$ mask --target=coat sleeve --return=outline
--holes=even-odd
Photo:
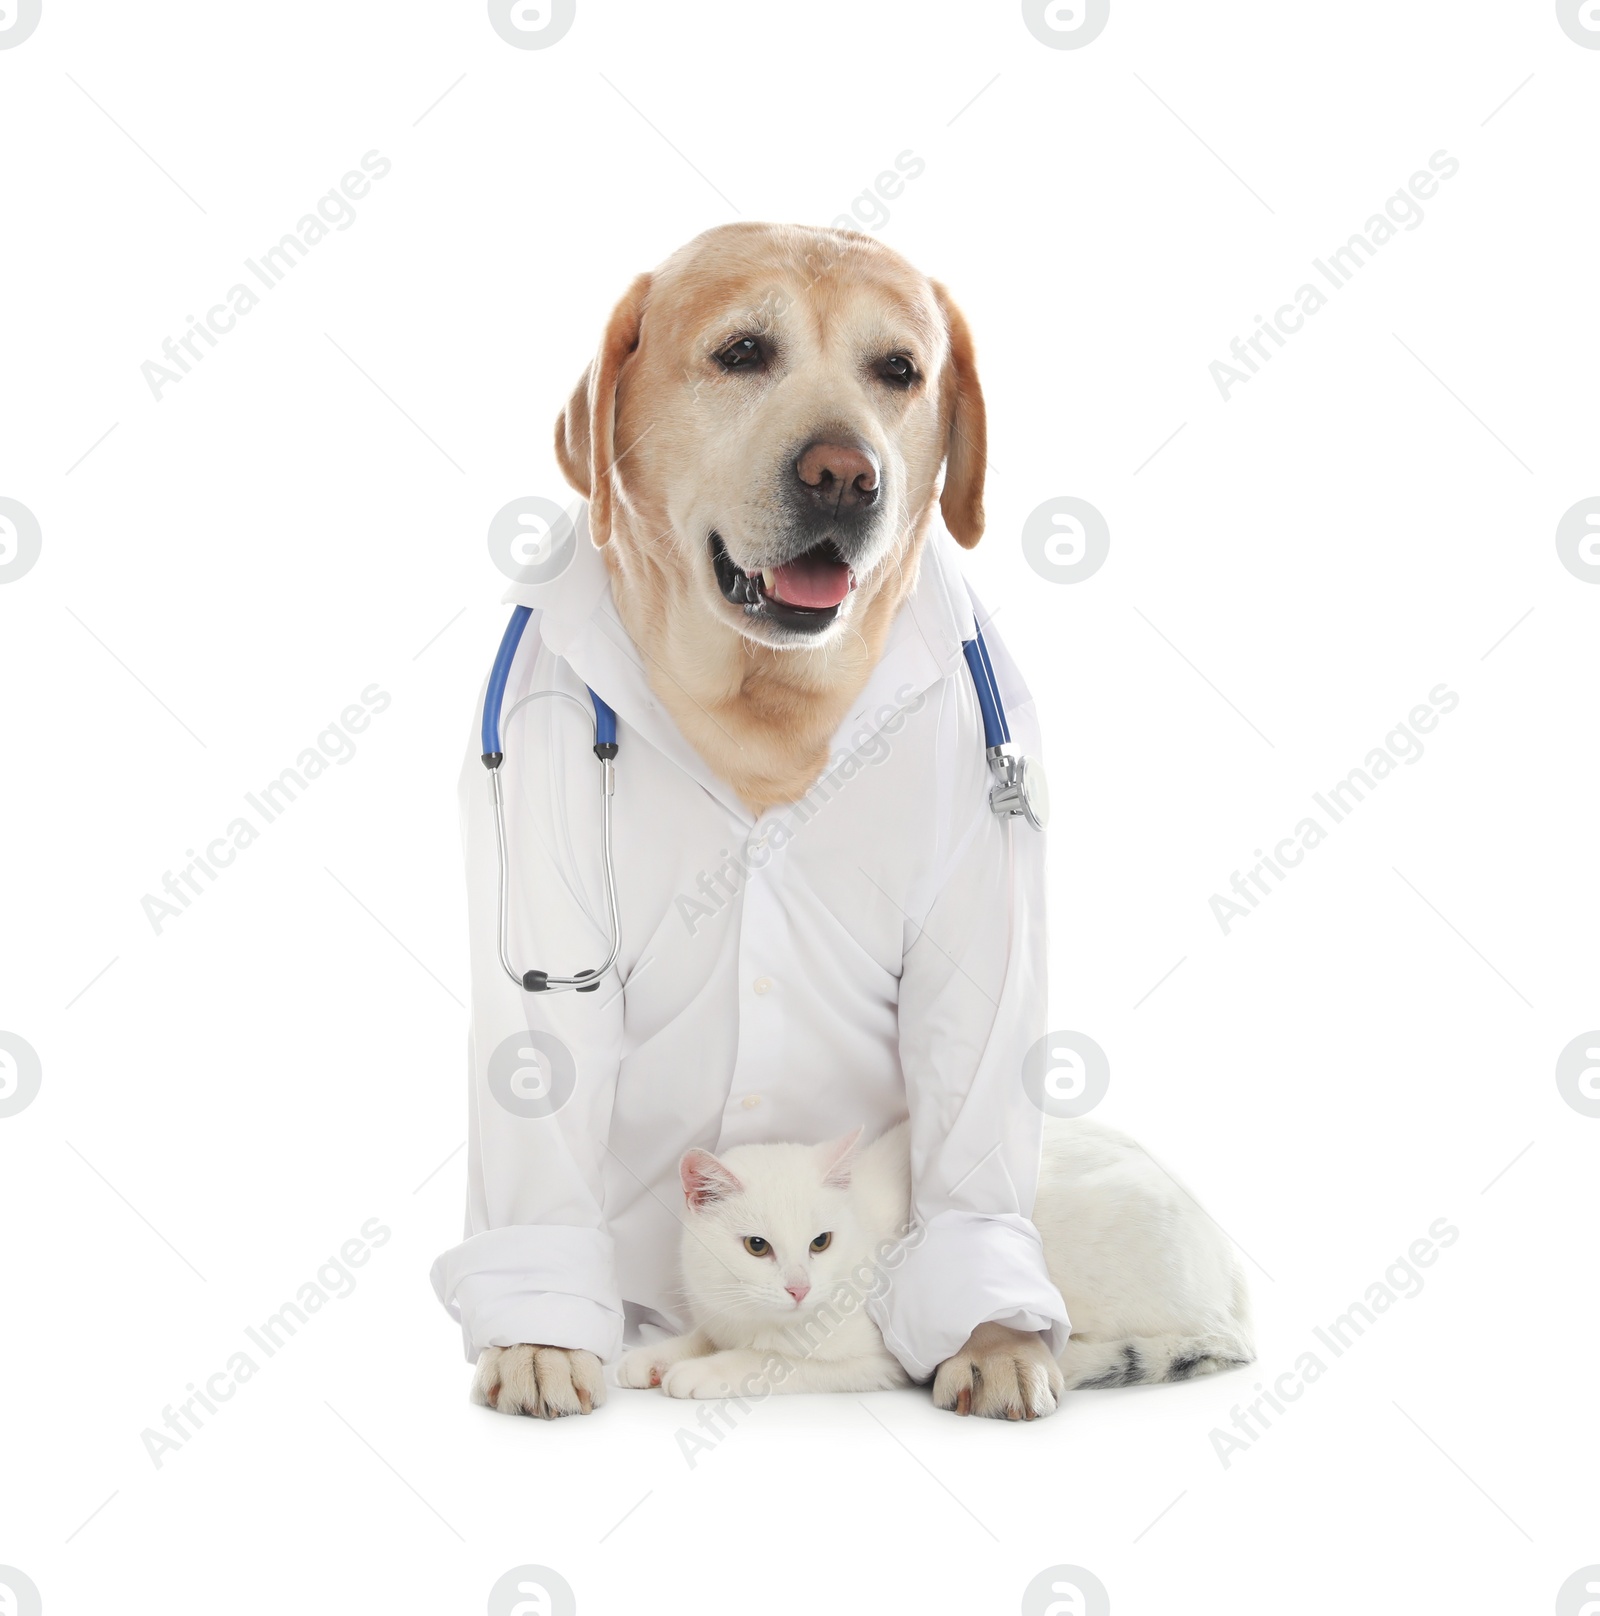
[[[472,994],[468,1048],[468,1189],[464,1239],[434,1263],[430,1277],[439,1300],[461,1325],[469,1362],[486,1347],[531,1343],[587,1349],[608,1360],[621,1350],[623,1312],[603,1203],[602,1164],[622,1046],[622,997],[615,969],[594,993],[528,994],[503,971],[498,948],[499,865],[489,783],[475,727],[459,788],[467,872]],[[510,868],[510,958],[519,971],[535,967],[563,976],[600,963],[609,948],[601,857],[601,767],[593,755],[587,692],[569,669],[538,642],[538,614],[529,622],[506,688],[502,771]],[[562,691],[582,705],[555,695],[515,705],[533,691]]]
[[[1054,1353],[1064,1348],[1070,1328],[1061,1295],[1049,1278],[1039,1234],[1030,1219],[1039,1170],[1043,1114],[1028,1096],[1022,1077],[1026,1052],[1046,1033],[1045,837],[1021,818],[997,818],[988,807],[989,778],[975,696],[964,677],[945,683],[935,754],[944,781],[936,796],[952,805],[936,836],[942,849],[928,896],[907,922],[899,1007],[900,1051],[911,1124],[912,1221],[886,1288],[869,1306],[890,1350],[914,1379],[925,1380],[985,1321],[1046,1333]],[[1013,736],[1030,758],[1040,757],[1033,709],[1008,662],[997,656]]]

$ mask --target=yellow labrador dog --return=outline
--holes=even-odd
[[[946,292],[873,238],[841,231],[740,223],[707,232],[632,285],[610,318],[600,350],[556,426],[556,454],[569,483],[590,501],[590,533],[607,560],[619,613],[654,673],[652,684],[689,740],[754,810],[799,799],[824,770],[830,738],[865,683],[910,584],[936,498],[951,535],[970,548],[982,534],[985,416],[969,332]]]
[[[975,546],[984,530],[985,410],[966,322],[943,288],[872,238],[850,232],[751,223],[712,229],[634,282],[611,315],[599,351],[558,420],[555,449],[567,481],[589,501],[589,530],[607,565],[616,607],[649,671],[653,691],[700,754],[755,812],[799,800],[827,767],[830,741],[864,686],[913,582],[935,505],[960,545]],[[984,1323],[934,1377],[934,1397],[942,1408],[1026,1418],[1053,1405],[1062,1377],[1041,1336]],[[594,1354],[533,1345],[490,1352],[477,1395],[492,1405],[587,1410],[605,1394]],[[1037,1408],[1018,1386],[1050,1389]]]

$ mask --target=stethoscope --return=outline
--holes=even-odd
[[[528,992],[594,992],[620,953],[620,929],[612,847],[612,800],[615,788],[615,760],[619,754],[615,713],[599,695],[586,686],[593,708],[594,753],[602,769],[602,857],[610,939],[610,949],[602,965],[563,977],[537,968],[518,973],[509,957],[509,865],[503,800],[499,770],[504,758],[501,730],[505,691],[514,657],[533,609],[519,605],[512,613],[489,676],[481,718],[482,760],[489,773],[499,862],[498,949],[501,965],[510,978]],[[963,651],[975,688],[984,726],[986,759],[995,782],[988,797],[992,811],[999,817],[1021,816],[1036,830],[1043,831],[1048,819],[1048,793],[1042,770],[1035,761],[1012,751],[1009,727],[981,628],[975,628],[975,638],[963,642]],[[551,690],[525,695],[503,716],[508,718],[528,702],[548,697],[569,700],[582,711],[582,702],[566,692]]]

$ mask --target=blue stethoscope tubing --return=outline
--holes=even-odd
[[[499,770],[504,758],[501,728],[505,691],[514,658],[532,609],[526,606],[516,606],[506,628],[490,674],[484,700],[481,730],[482,760],[490,776],[499,865],[498,946],[501,965],[511,979],[528,992],[594,992],[620,953],[620,927],[612,845],[612,801],[614,794],[614,761],[618,754],[615,711],[590,688],[588,692],[594,711],[594,752],[602,767],[603,810],[602,829],[602,858],[611,947],[602,965],[567,977],[536,969],[519,972],[509,958],[509,866],[504,809]],[[523,701],[559,696],[579,703],[563,691],[534,692]]]
[[[963,642],[962,649],[972,677],[984,723],[986,752],[991,752],[1010,743],[1011,737],[997,683],[981,629],[976,627],[975,638]]]
[[[501,728],[505,692],[514,658],[533,609],[517,605],[506,628],[487,683],[481,721],[482,760],[490,776],[499,864],[498,951],[504,972],[528,992],[594,992],[620,953],[620,927],[612,848],[612,802],[615,786],[614,763],[619,751],[615,713],[601,697],[586,686],[593,707],[595,756],[601,761],[603,798],[602,853],[611,949],[601,966],[566,977],[535,969],[519,972],[509,958],[509,867],[504,809],[499,770],[504,758]],[[990,794],[991,809],[999,816],[1023,815],[1035,829],[1042,830],[1048,810],[1042,778],[1029,760],[1010,752],[1010,729],[982,630],[975,626],[975,636],[961,645],[976,692],[984,726],[986,757],[996,783]],[[558,697],[582,704],[564,691],[543,691],[527,695],[512,708],[542,697]]]

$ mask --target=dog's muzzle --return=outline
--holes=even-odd
[[[743,609],[746,616],[804,632],[818,632],[833,622],[856,583],[855,573],[833,540],[824,540],[792,559],[775,567],[747,572],[733,561],[720,535],[714,531],[708,536],[712,563],[719,589],[729,603]]]

